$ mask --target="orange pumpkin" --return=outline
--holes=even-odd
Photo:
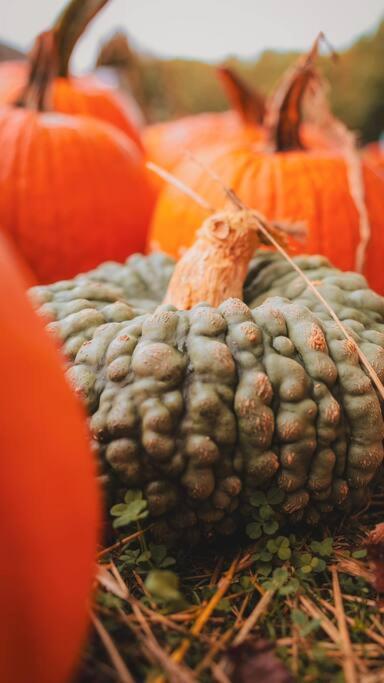
[[[262,141],[264,137],[262,122],[265,108],[263,97],[258,93],[250,90],[234,72],[228,68],[222,67],[217,70],[232,107],[231,111],[204,113],[188,116],[173,121],[154,124],[146,127],[143,132],[143,142],[148,158],[167,170],[171,170],[185,157],[185,151],[195,152],[210,146],[222,143],[249,139],[255,142]]]
[[[7,683],[67,683],[77,661],[86,633],[96,556],[99,504],[94,463],[91,455],[85,417],[65,379],[61,359],[26,297],[24,281],[18,271],[10,247],[0,235],[0,369],[2,381],[2,403],[0,413],[0,441],[2,457],[0,484],[0,531],[2,550],[0,590],[0,681]]]
[[[2,151],[2,162],[0,166],[0,224],[13,238],[40,282],[46,282],[69,277],[95,266],[105,259],[123,260],[129,253],[143,250],[154,201],[154,192],[140,152],[135,144],[114,127],[93,118],[70,116],[36,109],[47,109],[45,103],[49,93],[49,76],[42,67],[45,53],[46,71],[54,64],[51,33],[41,36],[37,58],[38,69],[32,72],[31,80],[25,94],[25,108],[6,107],[0,110],[0,143]]]
[[[114,125],[126,134],[142,149],[141,136],[136,124],[132,118],[129,108],[129,101],[120,93],[103,85],[95,76],[72,77],[69,73],[69,64],[73,49],[90,21],[105,4],[108,0],[71,0],[53,27],[52,31],[56,44],[58,56],[58,66],[57,73],[52,90],[52,110],[68,114],[78,114],[92,116]],[[0,63],[0,105],[12,104],[20,98],[27,83],[31,64],[27,61],[12,61]]]
[[[309,235],[303,248],[307,253],[323,253],[342,269],[355,269],[358,249],[360,257],[363,240],[359,213],[352,195],[348,176],[349,168],[344,154],[330,142],[328,150],[304,150],[300,136],[300,112],[304,91],[313,76],[313,66],[307,63],[292,81],[280,106],[278,119],[273,130],[274,148],[261,152],[251,142],[208,150],[199,156],[206,166],[222,179],[223,183],[234,190],[248,207],[257,209],[269,219],[291,221],[306,221]],[[149,244],[152,249],[160,248],[175,256],[192,244],[195,233],[205,216],[203,209],[173,186],[168,186],[162,191],[153,217]],[[366,205],[370,222],[370,236],[365,255],[364,272],[373,288],[384,293],[384,272],[382,268],[384,249],[382,238],[384,223],[384,181],[363,163],[362,171]],[[212,179],[207,170],[188,160],[178,166],[173,173],[217,210],[225,206],[226,198],[220,185]]]
[[[372,168],[382,176],[384,176],[384,141],[379,141],[366,145],[363,149],[363,157],[368,165]]]

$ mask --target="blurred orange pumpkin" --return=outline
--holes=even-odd
[[[103,83],[94,76],[90,75],[79,77],[74,77],[69,74],[69,64],[72,52],[78,40],[92,19],[105,4],[108,0],[71,0],[56,22],[52,30],[53,38],[55,40],[58,57],[58,67],[52,90],[52,110],[63,113],[92,116],[114,125],[125,133],[142,149],[142,145],[140,133],[130,111],[129,98],[111,88],[107,88]],[[0,105],[13,104],[21,97],[28,80],[30,69],[30,62],[21,60],[0,63]]]
[[[86,634],[96,557],[99,505],[95,468],[90,450],[85,415],[66,382],[61,359],[26,297],[24,281],[19,273],[9,245],[0,235],[0,369],[2,380],[2,398],[0,414],[0,439],[2,458],[0,484],[0,532],[2,548],[2,559],[0,573],[0,681],[7,683],[66,683],[73,672]]]
[[[379,141],[366,145],[363,149],[363,157],[366,161],[368,165],[384,176],[384,141]]]
[[[49,86],[54,68],[54,45],[51,32],[41,35],[36,47],[36,70],[32,69],[30,83],[25,91],[23,107],[5,107],[0,110],[0,144],[2,151],[2,162],[0,166],[0,225],[12,237],[39,281],[44,282],[70,277],[107,259],[124,260],[128,254],[143,249],[154,201],[154,191],[143,162],[142,154],[133,142],[114,127],[90,117],[64,115],[48,111]]]
[[[148,158],[166,170],[172,170],[183,158],[186,152],[196,152],[213,145],[242,140],[263,141],[265,136],[262,126],[265,109],[264,99],[259,93],[250,90],[243,82],[230,68],[220,67],[217,71],[232,107],[231,111],[219,112],[209,112],[183,117],[173,121],[154,124],[146,127],[143,131],[143,142]]]
[[[303,247],[307,253],[322,253],[342,269],[356,269],[357,257],[364,261],[364,272],[373,288],[384,293],[384,272],[382,268],[384,253],[382,234],[384,223],[384,181],[364,163],[362,168],[365,202],[370,223],[369,240],[364,254],[365,238],[355,200],[351,193],[350,169],[343,152],[335,146],[330,135],[328,149],[304,149],[301,137],[301,104],[305,89],[314,75],[313,66],[309,61],[293,78],[279,107],[277,120],[272,130],[273,147],[262,152],[251,142],[219,147],[199,153],[203,167],[190,160],[184,161],[173,171],[176,177],[205,199],[216,211],[224,207],[227,201],[222,188],[210,175],[209,169],[228,187],[233,189],[248,207],[257,209],[269,219],[289,221],[306,221],[309,234]],[[201,207],[175,187],[167,185],[160,195],[153,218],[149,244],[152,249],[159,248],[175,256],[192,244],[195,233],[206,215]]]

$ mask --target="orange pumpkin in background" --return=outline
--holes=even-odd
[[[305,221],[308,233],[301,251],[324,254],[337,266],[343,269],[356,269],[360,266],[373,288],[384,293],[384,272],[382,266],[384,247],[382,236],[384,225],[384,180],[364,163],[360,166],[358,155],[348,159],[331,131],[324,127],[324,136],[329,138],[328,149],[304,149],[300,135],[302,101],[309,84],[318,77],[310,60],[304,64],[291,81],[278,109],[275,123],[270,130],[270,149],[260,152],[260,148],[251,142],[235,145],[224,145],[198,153],[203,167],[190,160],[183,161],[172,173],[217,210],[223,208],[227,201],[221,185],[209,174],[210,169],[228,187],[233,189],[247,206],[258,210],[270,220]],[[160,195],[153,218],[149,244],[150,249],[161,249],[175,256],[192,244],[195,233],[206,215],[203,208],[175,187],[167,185]]]
[[[364,147],[362,151],[363,157],[368,165],[376,171],[382,176],[384,176],[384,140],[380,140],[380,141],[368,144]]]
[[[268,143],[268,122],[272,112],[279,106],[289,84],[297,71],[305,64],[312,64],[317,60],[320,42],[323,38],[323,34],[319,34],[309,52],[300,58],[297,63],[285,73],[271,97],[267,99],[259,92],[249,87],[231,68],[224,66],[215,69],[224,88],[227,98],[231,105],[231,111],[198,114],[181,118],[173,121],[154,124],[146,127],[143,132],[143,140],[148,158],[166,170],[170,171],[183,161],[188,152],[199,154],[207,148],[217,145],[237,145],[251,142],[260,149]],[[300,134],[304,147],[314,149],[329,149],[333,145],[316,124],[303,120],[300,124]],[[163,181],[158,184],[163,187]]]
[[[70,116],[49,111],[50,84],[55,70],[55,46],[51,32],[46,32],[36,45],[30,81],[25,91],[21,107],[5,107],[0,110],[0,143],[2,151],[2,162],[0,166],[0,226],[11,236],[40,282],[46,282],[69,277],[88,269],[107,259],[124,260],[128,254],[143,249],[155,197],[151,180],[145,168],[142,155],[136,144],[116,128],[91,117]]]
[[[143,142],[148,158],[165,169],[171,171],[185,156],[185,151],[195,152],[210,146],[241,139],[249,139],[256,143],[263,140],[265,136],[262,126],[265,109],[264,99],[257,91],[251,91],[239,77],[230,69],[226,67],[219,67],[217,72],[224,87],[232,109],[224,112],[210,112],[187,116],[173,121],[158,123],[146,127],[143,132]]]
[[[125,133],[142,149],[141,136],[130,110],[129,100],[122,94],[104,84],[93,75],[78,77],[71,76],[69,72],[70,59],[77,42],[91,21],[109,0],[71,0],[52,28],[53,38],[56,42],[57,58],[57,73],[52,90],[52,110],[63,113],[93,116],[115,126]],[[30,62],[21,60],[0,63],[0,105],[13,104],[21,97],[28,80],[30,69]]]
[[[62,361],[25,295],[25,283],[18,270],[9,245],[0,235],[0,368],[2,380],[2,405],[0,413],[0,442],[2,458],[0,484],[0,532],[2,548],[2,559],[0,573],[0,679],[2,683],[67,683],[80,655],[87,628],[96,557],[99,516],[99,501],[95,467],[90,450],[85,415],[65,379]]]

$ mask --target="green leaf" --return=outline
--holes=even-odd
[[[123,564],[132,565],[136,564],[138,556],[139,556],[140,552],[140,550],[131,550],[127,549],[120,557],[119,559],[125,563]]]
[[[248,537],[254,540],[260,538],[262,534],[261,524],[257,522],[251,522],[253,523],[249,523],[246,527],[246,533]]]
[[[274,554],[277,552],[278,548],[276,541],[276,539],[271,539],[267,541],[267,546],[266,544],[267,550],[267,551],[273,555]]]
[[[352,557],[355,559],[362,559],[366,557],[367,555],[367,550],[363,549],[355,551],[352,553]]]
[[[320,625],[320,620],[314,619],[309,619],[307,615],[297,609],[293,609],[291,613],[291,617],[292,621],[297,627],[301,636],[305,637],[311,633],[312,631],[317,630]]]
[[[283,502],[283,501],[285,497],[285,493],[280,489],[276,487],[275,488],[271,488],[267,493],[267,500],[269,504],[273,505],[277,505]]]
[[[227,613],[231,611],[231,604],[230,600],[227,599],[229,598],[222,598],[217,605],[217,610],[222,612]]]
[[[282,544],[278,550],[277,554],[280,560],[285,561],[291,558],[292,552],[290,548],[283,545]]]
[[[143,491],[130,489],[129,491],[128,489],[124,497],[124,499],[126,504],[129,504],[135,501],[144,499],[143,498],[143,494],[142,492]]]
[[[123,503],[120,503],[115,505],[111,508],[110,513],[113,516],[121,516],[126,510],[127,506]]]
[[[279,537],[278,538],[281,547],[289,547],[290,545],[290,541],[288,537],[281,536]]]
[[[115,528],[119,528],[130,524],[144,518],[148,517],[148,511],[144,510],[140,513],[136,511],[131,512],[129,505],[127,510],[124,514],[114,520],[113,527]]]
[[[160,570],[156,569],[149,572],[145,581],[145,585],[148,591],[154,598],[167,603],[174,603],[185,602],[183,597],[179,589],[179,577],[173,572],[166,570]]]
[[[320,542],[316,541],[312,541],[310,545],[311,550],[316,553],[323,557],[328,557],[332,555],[333,547],[333,541],[332,537],[328,537]]]
[[[265,522],[264,521],[263,528],[264,532],[268,535],[273,535],[278,530],[279,526],[278,522],[275,520],[269,520]]]
[[[147,551],[142,552],[137,559],[137,562],[140,563],[144,563],[148,562],[151,558],[151,553],[148,549]]]
[[[272,507],[269,505],[263,505],[260,507],[259,514],[261,519],[264,520],[269,520],[274,514]]]
[[[304,574],[308,574],[312,572],[312,566],[310,565],[305,565],[301,567],[301,572]]]
[[[251,579],[249,576],[245,575],[240,577],[240,583],[241,587],[245,590],[254,588],[253,587],[253,584]]]
[[[158,545],[154,544],[150,544],[149,547],[151,554],[153,562],[158,565],[159,564],[165,559],[167,553],[167,549],[165,545],[160,544]]]
[[[147,507],[147,502],[144,500],[139,500],[139,499],[133,501],[127,505],[126,509],[131,515],[134,522],[136,519],[140,519],[143,512],[146,511]]]
[[[281,586],[288,580],[289,576],[289,575],[288,571],[283,568],[278,568],[274,570],[273,575],[273,580],[278,588]]]
[[[324,560],[321,558],[316,558],[318,561],[315,567],[315,571],[317,572],[321,572],[325,570],[327,566],[325,560]]]
[[[300,563],[303,565],[310,565],[313,557],[310,553],[301,553],[299,557]]]
[[[295,625],[299,627],[305,625],[307,622],[307,616],[302,611],[295,608],[291,610],[291,617],[292,621]]]
[[[160,566],[162,568],[166,568],[172,566],[176,564],[176,559],[170,556],[168,556],[161,561]]]
[[[261,491],[257,491],[249,497],[249,501],[252,506],[255,507],[259,507],[267,502],[267,499],[265,493]]]

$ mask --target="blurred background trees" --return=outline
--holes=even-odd
[[[102,46],[98,59],[98,66],[109,66],[117,70],[121,87],[133,93],[141,106],[148,121],[152,122],[204,111],[215,111],[227,108],[228,104],[215,74],[215,65],[188,59],[160,59],[133,48],[125,34],[117,33]],[[333,110],[350,128],[358,132],[362,143],[377,139],[384,128],[384,21],[382,21],[375,32],[359,39],[347,50],[339,54],[340,58],[335,65],[330,56],[320,57],[319,64],[330,83],[330,97]],[[298,52],[279,52],[267,50],[256,61],[246,61],[231,57],[226,61],[252,85],[266,94],[270,93],[286,68],[298,58]]]
[[[117,79],[120,87],[134,95],[148,122],[159,121],[204,111],[219,111],[229,107],[215,72],[215,65],[188,59],[160,59],[133,46],[125,33],[116,33],[101,46],[97,62],[97,67],[108,67],[107,71]],[[330,99],[333,110],[349,127],[357,132],[363,144],[377,139],[384,130],[384,19],[374,32],[358,39],[349,49],[339,53],[339,59],[336,64],[329,55],[319,58],[319,66],[330,82]],[[257,59],[245,61],[231,56],[227,61],[251,86],[266,94],[271,93],[284,71],[298,58],[298,53],[266,50]],[[0,43],[0,60],[20,58],[22,53]]]

